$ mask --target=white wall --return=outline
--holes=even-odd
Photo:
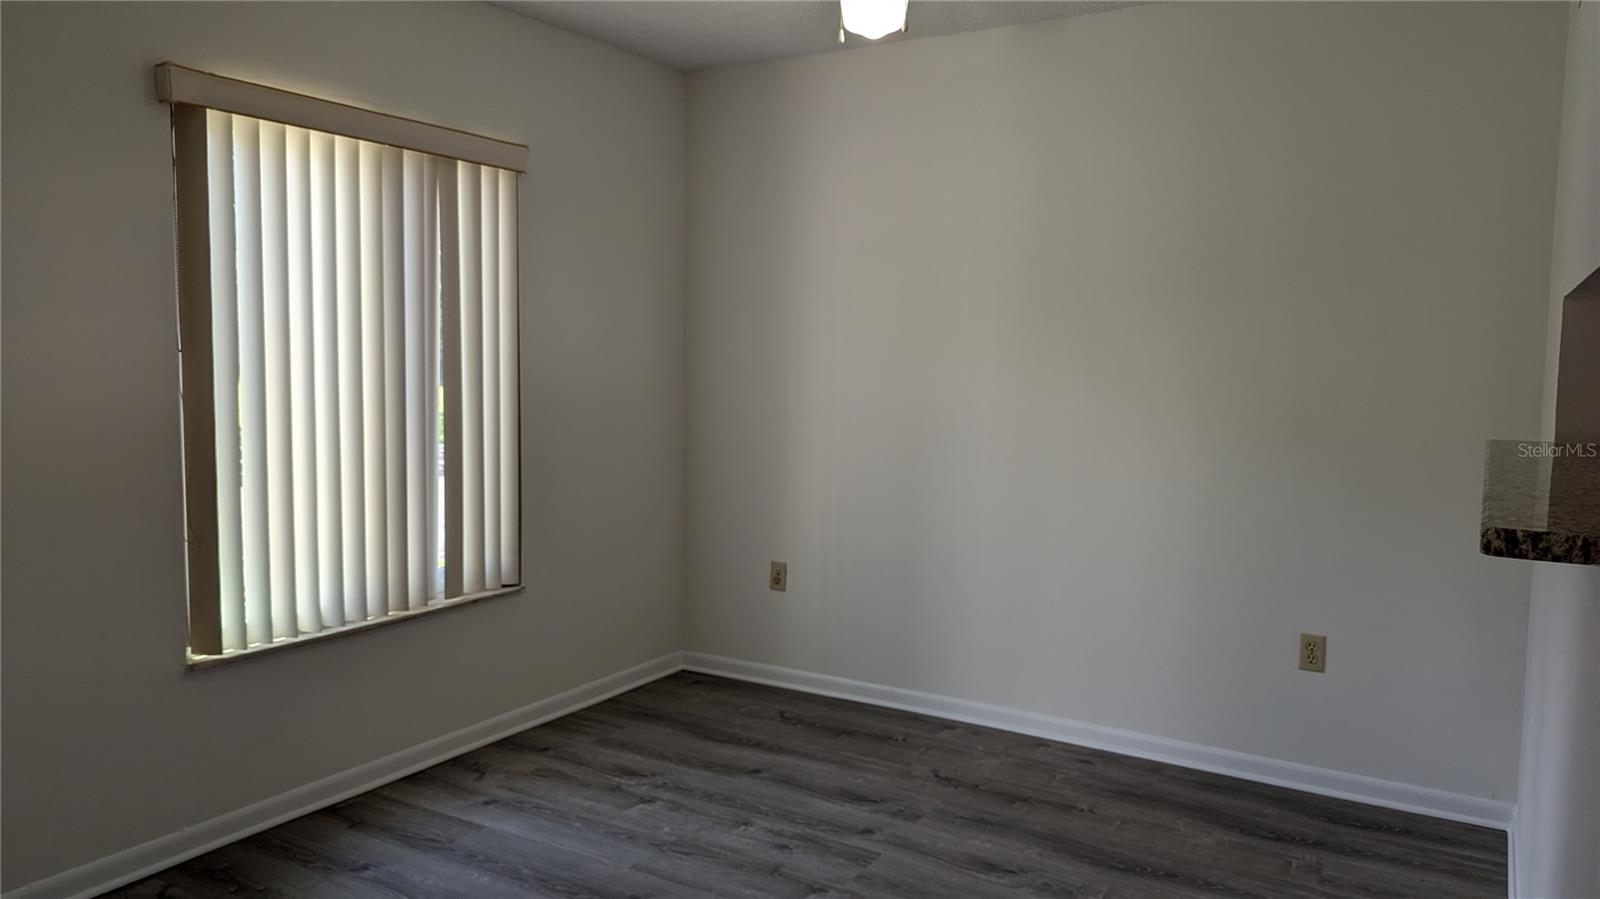
[[[1591,3],[1571,4],[1569,35],[1566,51],[1566,74],[1563,106],[1553,262],[1556,294],[1564,297],[1600,265],[1600,11]]]
[[[690,79],[687,648],[1010,706],[1486,798],[1515,796],[1529,570],[1476,553],[1483,441],[1538,432],[1566,9],[1556,4],[1172,4],[697,74]],[[1300,630],[1329,634],[1328,674],[1296,672],[1294,644]],[[789,561],[789,592],[765,589],[767,560]]]
[[[1527,663],[1514,848],[1514,895],[1525,897],[1600,897],[1600,748],[1600,657],[1593,652],[1594,639],[1600,635],[1600,568],[1534,563],[1527,645]],[[1590,2],[1572,7],[1567,40],[1551,266],[1549,336],[1546,363],[1544,438],[1555,438],[1554,416],[1564,297],[1600,265],[1600,5]]]
[[[1593,651],[1594,640],[1600,633],[1600,571],[1590,566],[1534,563],[1528,642],[1528,661],[1512,868],[1516,877],[1512,895],[1529,899],[1593,899],[1600,896],[1600,743],[1600,664]]]
[[[4,886],[9,889],[487,718],[680,647],[682,566],[683,86],[679,74],[484,5],[286,4],[3,4],[3,397],[5,530],[3,548]],[[151,65],[165,59],[528,143],[533,157],[521,190],[521,239],[526,590],[521,594],[353,638],[198,673],[184,672],[185,617],[168,111],[153,98]]]
[[[1556,193],[1545,375],[1543,428],[1546,439],[1553,439],[1563,299],[1600,265],[1600,9],[1593,3],[1574,3],[1570,6],[1570,22],[1564,58],[1565,71]]]

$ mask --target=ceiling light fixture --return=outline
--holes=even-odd
[[[877,40],[895,31],[905,31],[908,0],[840,0],[841,21],[840,42],[844,43],[844,32],[848,31],[871,40]]]

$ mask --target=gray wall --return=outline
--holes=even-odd
[[[680,75],[485,5],[287,4],[33,5],[3,4],[3,493],[4,887],[12,888],[451,731],[681,647],[684,89]],[[521,184],[521,241],[526,591],[399,627],[190,675],[183,670],[185,624],[168,111],[153,99],[151,65],[168,60],[529,143],[532,168]]]
[[[1476,552],[1483,441],[1539,433],[1566,7],[1558,4],[1172,4],[702,73],[690,78],[688,649],[994,703],[1470,795],[1507,800],[1515,797],[1529,571]],[[1296,634],[1329,634],[1327,674],[1295,671]],[[765,589],[767,560],[789,561],[788,593]]]

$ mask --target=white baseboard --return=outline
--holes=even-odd
[[[94,896],[268,828],[367,791],[528,728],[579,710],[682,669],[681,653],[673,652],[473,725],[208,820],[201,823],[7,892],[4,899],[35,899]]]
[[[1505,830],[1511,826],[1512,803],[1449,792],[1333,770],[989,704],[743,660],[686,651],[683,666],[688,670],[787,688],[985,726],[1347,800]]]

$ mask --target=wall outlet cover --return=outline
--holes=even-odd
[[[1325,672],[1326,660],[1326,646],[1327,636],[1318,634],[1303,633],[1299,634],[1299,669],[1314,672]]]

